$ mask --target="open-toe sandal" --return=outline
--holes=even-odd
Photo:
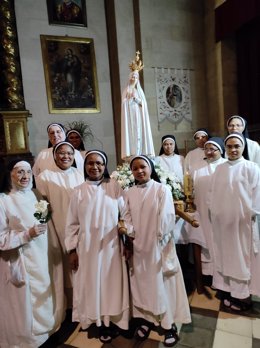
[[[166,331],[164,341],[164,346],[169,347],[174,347],[177,343],[179,340],[179,338],[176,325],[174,324],[171,330]]]
[[[251,303],[247,303],[239,300],[233,299],[227,299],[227,298],[223,300],[223,303],[225,307],[233,311],[234,312],[241,312],[248,311],[252,306],[252,304]]]
[[[235,299],[233,300],[232,298],[231,303],[230,309],[234,311],[235,312],[242,312],[250,310],[252,306],[252,303],[248,303],[240,300]]]
[[[225,298],[224,300],[223,298],[223,303],[224,307],[230,309],[231,305],[231,303],[230,298]]]
[[[110,329],[106,328],[104,329],[102,329],[99,336],[99,340],[103,343],[111,343],[112,339],[112,334]]]
[[[151,328],[146,325],[143,325],[139,326],[136,330],[135,334],[135,338],[139,340],[139,341],[143,341],[147,339],[148,338],[151,331]]]

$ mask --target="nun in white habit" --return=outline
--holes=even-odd
[[[128,330],[129,312],[129,296],[127,271],[124,257],[121,249],[118,231],[118,216],[123,214],[124,208],[123,192],[118,182],[110,178],[107,168],[107,157],[104,152],[97,150],[91,150],[86,153],[85,162],[85,175],[86,181],[74,190],[71,199],[67,216],[65,245],[70,255],[71,266],[74,271],[73,308],[73,320],[80,322],[82,328],[86,329],[93,323],[100,328],[100,340],[104,343],[110,342],[113,337],[111,323],[122,329]]]
[[[11,192],[0,196],[0,306],[1,310],[0,325],[0,348],[18,347],[23,348],[33,348],[38,347],[45,342],[48,338],[60,325],[63,315],[63,294],[60,290],[59,278],[62,282],[62,269],[58,270],[55,264],[56,250],[51,250],[46,222],[41,224],[34,216],[35,206],[38,200],[35,193],[32,189],[32,173],[30,164],[25,161],[14,161],[8,167],[11,183]]]
[[[143,324],[138,327],[136,331],[136,339],[143,340],[148,337],[153,324],[164,331],[164,344],[168,347],[173,347],[179,339],[177,332],[176,322],[183,323],[187,323],[191,322],[189,307],[181,269],[176,252],[173,238],[175,222],[175,211],[172,196],[170,190],[164,185],[160,183],[152,162],[147,156],[140,155],[133,158],[130,164],[131,169],[136,181],[136,185],[132,187],[126,192],[127,208],[126,221],[130,224],[132,223],[135,233],[135,238],[133,242],[133,266],[130,278],[133,312],[133,317],[145,320]]]
[[[48,148],[41,150],[37,156],[33,168],[33,173],[35,178],[43,171],[46,169],[54,170],[56,166],[53,157],[53,146],[62,141],[66,141],[66,136],[64,126],[59,123],[52,123],[47,126],[47,131],[49,139]],[[83,163],[84,161],[79,151],[75,149],[75,153],[74,157],[75,161],[74,167],[75,165],[79,171],[83,174]]]
[[[237,132],[242,133],[246,140],[245,147],[243,152],[243,156],[244,158],[253,162],[257,163],[260,168],[260,147],[258,143],[257,142],[250,139],[248,133],[247,125],[247,121],[242,117],[238,115],[233,115],[228,119],[227,123],[227,127],[229,134],[235,132]]]
[[[84,182],[84,177],[78,169],[72,166],[74,161],[75,151],[73,145],[66,141],[62,141],[55,145],[52,151],[55,165],[52,170],[48,169],[44,170],[40,175],[36,177],[36,186],[43,196],[45,196],[50,203],[52,211],[52,218],[49,224],[50,233],[57,235],[62,251],[62,256],[64,276],[64,285],[67,302],[67,308],[72,308],[72,273],[69,264],[68,255],[65,246],[65,228],[66,220],[70,199],[74,188],[78,186]]]
[[[206,141],[210,138],[210,136],[208,132],[205,128],[200,128],[195,131],[193,138],[196,144],[196,148],[188,152],[185,157],[184,162],[184,174],[189,173],[193,178],[193,174],[195,170],[200,168],[204,166],[205,165],[204,156],[205,158],[204,151],[204,145]]]
[[[224,142],[222,138],[216,137],[211,137],[204,145],[205,160],[204,158],[205,166],[194,171],[194,193],[196,209],[195,215],[197,220],[200,221],[200,228],[202,231],[202,239],[195,242],[201,246],[201,259],[202,273],[205,275],[213,275],[213,241],[212,228],[208,212],[208,196],[211,189],[211,183],[212,177],[217,167],[221,164],[227,161],[227,160],[223,158],[225,150],[224,149]],[[199,229],[195,230],[189,223],[185,223],[185,229],[190,231],[192,237]]]
[[[174,135],[166,135],[162,137],[162,143],[159,155],[155,158],[155,162],[161,165],[163,169],[164,169],[177,175],[177,176],[182,184],[183,184],[184,167],[184,157],[179,154],[178,145],[177,147],[176,139]]]
[[[259,245],[259,235],[257,225],[256,214],[260,214],[260,170],[257,164],[244,159],[242,155],[245,144],[245,139],[242,134],[235,132],[228,135],[225,140],[225,149],[228,157],[228,161],[218,166],[216,169],[212,179],[212,185],[209,204],[213,233],[214,263],[213,286],[223,291],[224,305],[236,311],[247,310],[250,306],[250,294],[260,296],[259,268],[260,270]]]

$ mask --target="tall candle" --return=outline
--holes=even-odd
[[[186,172],[185,176],[184,174],[184,192],[185,196],[191,196],[193,193],[193,184],[191,174],[190,176],[189,172]]]

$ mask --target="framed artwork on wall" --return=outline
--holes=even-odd
[[[96,113],[100,112],[100,106],[97,77],[94,47],[93,39],[88,38],[62,37],[58,36],[40,35],[41,43],[47,94],[49,111],[51,113]]]
[[[78,26],[87,27],[87,23],[86,6],[85,0],[47,0],[47,7],[49,24],[59,25],[74,26]]]

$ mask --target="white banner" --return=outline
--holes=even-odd
[[[157,99],[158,119],[159,125],[166,119],[173,123],[177,125],[179,123],[184,119],[190,122],[192,121],[191,103],[190,88],[190,71],[187,69],[159,68],[155,68],[156,89],[157,93]]]

